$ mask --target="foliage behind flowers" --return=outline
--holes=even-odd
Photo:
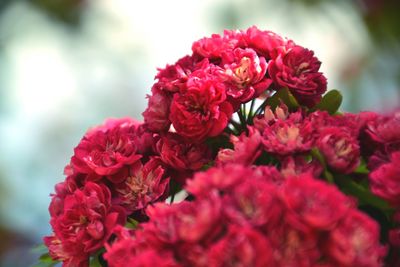
[[[49,208],[53,233],[43,239],[51,258],[41,256],[41,266],[61,261],[64,266],[261,266],[350,266],[355,267],[400,266],[400,114],[383,115],[367,112],[356,114],[340,113],[341,94],[335,90],[325,93],[328,81],[319,70],[320,63],[313,52],[271,32],[252,27],[244,31],[225,31],[222,36],[216,34],[193,43],[192,53],[158,71],[142,124],[129,118],[108,120],[102,125],[89,130],[75,149],[70,162],[65,169],[66,180],[56,186]],[[186,191],[186,200],[174,201],[175,193]]]

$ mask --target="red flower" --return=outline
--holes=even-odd
[[[319,134],[319,138],[316,142],[317,146],[324,156],[327,163],[330,167],[336,171],[343,173],[350,173],[354,171],[358,166],[360,162],[360,151],[359,146],[357,140],[346,127],[325,127]]]
[[[369,136],[371,140],[367,140],[366,146],[372,146],[371,150],[376,153],[389,154],[392,152],[400,150],[400,110],[391,115],[385,116],[378,116],[373,119],[369,120],[366,131]]]
[[[295,156],[289,156],[284,158],[281,162],[281,173],[287,178],[307,173],[314,177],[319,177],[323,170],[323,167],[319,161],[314,158],[308,160],[306,156],[304,155],[299,155]]]
[[[201,141],[208,137],[219,135],[227,125],[229,119],[233,112],[232,106],[226,101],[225,88],[223,84],[216,80],[209,77],[203,77],[199,78],[195,76],[190,79],[187,83],[188,88],[183,94],[175,94],[171,106],[170,119],[177,133],[191,141]]]
[[[214,245],[209,248],[209,262],[208,266],[212,267],[233,266],[250,266],[254,267],[277,266],[272,264],[272,251],[269,243],[265,236],[252,228],[240,227],[232,225],[228,229],[228,231],[223,238]]]
[[[222,79],[226,80],[227,86],[227,94],[243,103],[259,95],[268,88],[272,81],[265,78],[267,67],[266,61],[264,57],[259,57],[253,49],[246,49],[236,48],[233,52],[224,54],[222,66],[224,65],[225,70],[222,74]]]
[[[204,199],[193,202],[184,201],[173,205],[169,205],[162,203],[158,203],[153,206],[149,206],[147,211],[150,221],[143,225],[143,230],[142,237],[148,243],[157,247],[176,246],[181,242],[199,243],[211,240],[220,229],[221,211],[221,206],[218,198],[214,197],[209,199]]]
[[[174,133],[168,133],[160,139],[157,145],[158,151],[160,155],[161,160],[170,167],[175,170],[180,171],[185,171],[187,170],[194,171],[198,170],[211,160],[211,152],[207,145],[203,143],[195,144],[197,143],[188,143],[185,139],[178,135]]]
[[[265,150],[270,153],[283,156],[295,153],[309,151],[313,144],[314,140],[312,135],[314,130],[311,123],[307,120],[303,120],[300,110],[299,112],[293,113],[286,119],[282,119],[278,117],[270,122],[271,126],[266,126],[263,132],[262,141]]]
[[[215,191],[219,192],[223,192],[230,191],[236,186],[246,180],[247,177],[252,177],[253,172],[250,168],[237,164],[229,164],[216,168],[211,168],[205,172],[197,172],[192,180],[188,180],[187,183],[186,190],[191,193],[197,197],[201,197],[208,196]]]
[[[99,249],[104,246],[111,234],[114,227],[118,224],[123,224],[125,219],[125,214],[119,209],[113,209],[111,205],[111,195],[109,190],[106,186],[97,184],[88,181],[82,189],[77,189],[71,194],[66,196],[63,202],[63,210],[52,217],[50,222],[53,228],[54,236],[47,237],[44,239],[50,250],[50,253],[54,259],[64,261],[65,266],[74,266],[73,263],[79,262],[80,266],[87,266],[87,262],[90,255]]]
[[[375,194],[385,199],[394,205],[400,205],[400,152],[395,152],[390,155],[390,162],[381,165],[369,175],[370,181],[371,191]]]
[[[266,179],[264,180],[254,179],[248,179],[240,185],[235,187],[229,194],[223,197],[224,201],[223,204],[224,212],[232,223],[246,226],[266,228],[266,225],[272,231],[281,222],[284,209],[279,199],[277,192],[276,185]]]
[[[185,84],[189,77],[191,73],[201,66],[204,63],[200,61],[195,57],[189,56],[185,56],[177,61],[174,65],[168,65],[163,69],[159,69],[159,71],[155,78],[159,80],[154,85],[152,90],[163,91],[170,93],[174,93],[179,91],[185,88]]]
[[[173,255],[167,251],[162,251],[149,248],[144,244],[139,241],[133,236],[134,232],[130,233],[128,230],[121,228],[116,229],[117,238],[111,246],[106,243],[107,252],[103,255],[107,262],[108,266],[113,267],[130,266],[151,267],[155,266],[166,267],[178,267],[182,266],[175,262]]]
[[[218,34],[214,34],[210,37],[206,37],[194,42],[192,46],[192,50],[194,55],[206,58],[213,60],[221,58],[222,54],[235,48],[238,42],[235,38],[228,38],[231,36],[222,36],[222,37]]]
[[[103,126],[98,127],[89,131],[74,150],[74,155],[71,159],[71,165],[75,171],[86,174],[94,174],[99,176],[110,175],[114,174],[121,170],[124,166],[132,164],[141,158],[141,155],[137,155],[137,145],[134,141],[134,133],[138,123],[131,121],[122,120],[117,123],[114,119],[111,123],[107,123]]]
[[[349,201],[337,188],[307,176],[292,178],[288,179],[282,191],[282,199],[288,210],[286,217],[286,219],[293,227],[302,231],[307,231],[311,229],[329,230],[334,228],[340,219],[345,217],[350,205]]]
[[[376,267],[383,266],[382,257],[386,254],[386,250],[379,244],[379,227],[376,222],[364,214],[356,210],[353,210],[343,217],[343,218],[338,226],[329,233],[329,238],[326,247],[327,251],[336,262],[342,266],[361,266]]]
[[[165,196],[168,191],[169,178],[165,178],[164,170],[161,166],[159,161],[152,159],[143,166],[141,162],[139,161],[129,167],[129,171],[122,183],[116,184],[114,188],[116,195],[114,200],[113,198],[114,203],[123,207],[130,213],[144,209],[149,204],[160,200]]]
[[[250,165],[254,163],[261,153],[261,136],[259,132],[254,127],[248,126],[248,134],[243,133],[238,137],[231,134],[230,139],[234,146],[234,150],[228,149],[221,149],[218,153],[217,162],[222,163],[236,163],[246,165]]]
[[[247,43],[249,47],[255,50],[261,55],[267,59],[267,60],[271,58],[277,48],[284,46],[286,42],[283,38],[276,34],[270,31],[260,31],[257,27],[253,26],[247,29],[245,38]]]
[[[160,90],[153,88],[151,96],[148,96],[149,102],[148,100],[148,105],[146,109],[142,114],[146,125],[151,131],[158,132],[168,131],[171,123],[168,117],[169,117],[170,104],[172,99],[168,94]]]
[[[288,87],[291,92],[297,99],[300,103],[310,107],[316,104],[321,99],[321,95],[326,91],[327,83],[326,79],[321,72],[318,72],[321,63],[317,59],[312,51],[296,45],[297,46],[290,47],[287,51],[283,51],[270,61],[268,65],[268,73],[276,84],[282,87]]]

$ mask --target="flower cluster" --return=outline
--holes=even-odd
[[[132,234],[121,237],[108,248],[105,257],[110,266],[120,266],[120,254],[127,255],[126,260],[132,263],[141,262],[136,266],[150,266],[154,259],[147,255],[165,255],[165,262],[159,266],[320,266],[380,266],[385,250],[379,243],[379,228],[377,223],[355,208],[353,201],[345,196],[336,188],[308,175],[293,176],[279,183],[275,182],[275,170],[264,171],[262,167],[248,167],[229,164],[221,168],[213,168],[203,173],[196,174],[193,180],[188,182],[187,191],[195,196],[195,202],[184,201],[174,205],[157,204],[147,210],[150,220]]]
[[[143,112],[144,124],[129,118],[107,120],[104,124],[89,130],[76,147],[69,163],[65,169],[66,180],[56,185],[49,208],[53,233],[43,239],[52,259],[66,267],[111,266],[175,267],[196,266],[203,267],[242,266],[359,267],[400,266],[400,112],[385,115],[369,112],[355,114],[339,112],[342,95],[334,89],[326,93],[327,80],[319,70],[321,64],[311,51],[270,31],[261,31],[254,26],[244,31],[225,31],[223,35],[216,35],[193,42],[192,53],[159,70],[149,96],[147,109]]]
[[[327,86],[326,78],[319,71],[320,63],[311,51],[279,36],[269,31],[261,31],[254,26],[245,31],[225,31],[223,36],[216,35],[194,42],[192,49],[193,53],[179,60],[174,64],[160,70],[156,77],[158,81],[153,86],[147,109],[143,114],[145,121],[153,131],[164,132],[169,130],[171,123],[177,134],[195,142],[201,142],[207,137],[212,137],[221,134],[227,125],[232,114],[240,105],[256,98],[287,87],[301,104],[312,107],[319,101]]]

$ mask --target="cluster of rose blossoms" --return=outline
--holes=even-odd
[[[253,26],[245,31],[229,31],[196,41],[192,47],[193,53],[158,71],[142,124],[129,118],[107,120],[103,125],[90,129],[81,140],[65,170],[66,180],[56,185],[49,208],[53,233],[43,239],[51,258],[67,267],[102,266],[118,267],[129,266],[149,267],[208,266],[214,267],[237,266],[317,267],[340,266],[349,267],[400,266],[400,112],[382,115],[371,112],[355,114],[337,112],[342,96],[336,91],[326,92],[327,80],[319,70],[321,64],[311,51],[269,31],[262,31]],[[173,200],[177,192],[186,192],[182,200]]]

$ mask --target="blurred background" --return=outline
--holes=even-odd
[[[88,127],[101,123],[107,117],[131,116],[141,120],[141,114],[146,105],[145,95],[149,93],[157,67],[162,67],[189,53],[193,41],[213,33],[222,33],[223,29],[245,29],[252,25],[277,32],[314,51],[322,63],[322,70],[328,78],[328,88],[342,90],[345,99],[343,110],[355,112],[363,110],[390,111],[400,105],[400,0],[201,0],[158,0],[137,1],[131,0],[0,0],[0,266],[31,266],[38,256],[30,251],[34,245],[40,243],[42,236],[52,233],[48,223],[49,217],[47,209],[54,184],[63,180],[63,169],[72,154],[73,150]]]

